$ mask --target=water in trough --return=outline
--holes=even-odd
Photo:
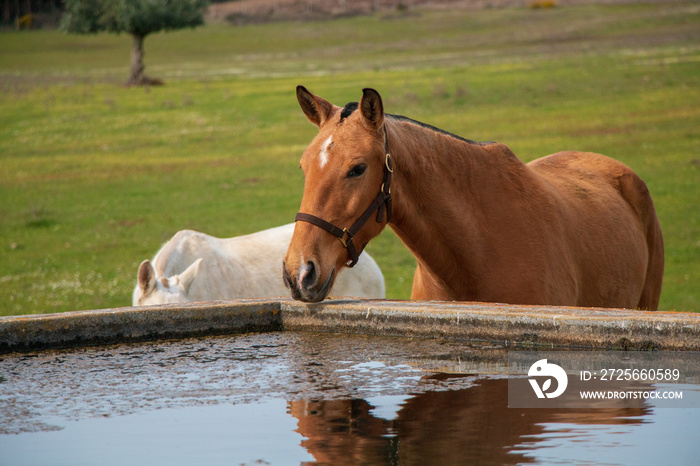
[[[6,355],[0,357],[0,465],[270,464],[275,465],[318,464],[696,464],[700,453],[700,409],[659,409],[650,402],[635,408],[599,409],[508,409],[508,349],[499,346],[439,340],[281,332]],[[700,386],[694,386],[687,396],[700,396]]]

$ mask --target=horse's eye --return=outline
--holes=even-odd
[[[362,175],[365,171],[367,167],[367,165],[363,164],[358,164],[353,167],[347,174],[347,178],[358,177]]]

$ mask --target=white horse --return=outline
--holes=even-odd
[[[139,267],[133,298],[133,306],[244,298],[290,296],[281,278],[282,260],[290,243],[294,228],[294,223],[282,226],[243,236],[222,239],[192,230],[181,230],[159,250],[153,261],[145,260]],[[338,297],[343,296],[385,298],[385,285],[382,273],[375,261],[367,254],[363,254],[355,267],[344,271],[334,285],[331,294]]]

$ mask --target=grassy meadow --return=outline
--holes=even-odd
[[[340,105],[359,99],[362,87],[375,87],[383,95],[387,112],[406,115],[471,139],[503,141],[524,161],[565,149],[600,152],[625,162],[646,180],[656,204],[665,238],[666,266],[661,309],[700,311],[700,5],[695,1],[652,4],[563,6],[546,11],[521,8],[395,13],[311,23],[286,22],[236,27],[219,25],[149,36],[146,40],[146,72],[167,82],[163,87],[123,88],[128,75],[130,37],[112,35],[74,36],[55,31],[0,32],[0,315],[43,313],[130,305],[137,267],[177,231],[188,227],[223,237],[248,233],[293,221],[304,185],[297,161],[317,130],[305,120],[295,99],[297,83]],[[388,229],[367,248],[385,273],[388,298],[409,299],[415,260]]]

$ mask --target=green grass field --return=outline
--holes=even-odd
[[[627,163],[645,179],[655,200],[666,242],[666,269],[661,309],[700,310],[700,6],[696,1],[657,4],[576,6],[534,11],[526,8],[421,12],[404,16],[370,16],[315,23],[281,23],[239,27],[215,26],[151,36],[145,42],[147,74],[165,79],[166,87],[125,89],[119,85],[128,78],[130,38],[124,35],[70,36],[57,31],[0,32],[0,315],[40,313],[129,305],[138,265],[180,229],[193,228],[218,236],[234,236],[290,222],[298,209],[304,182],[297,161],[316,131],[299,110],[294,89],[298,83],[340,105],[359,99],[362,87],[373,86],[383,95],[387,112],[406,115],[472,139],[502,141],[525,161],[565,149],[601,152]],[[414,260],[388,229],[367,248],[384,270],[389,298],[409,299]]]

